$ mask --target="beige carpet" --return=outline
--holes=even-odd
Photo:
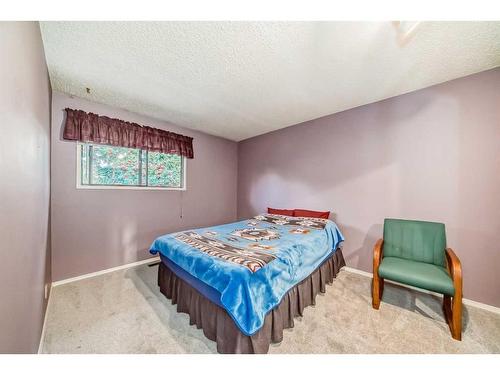
[[[480,309],[464,306],[464,325],[463,340],[459,342],[452,339],[442,316],[440,298],[387,284],[380,310],[373,310],[371,306],[370,289],[370,279],[347,271],[341,271],[334,283],[327,288],[327,293],[317,297],[316,306],[307,307],[303,316],[296,319],[295,328],[286,330],[282,342],[271,346],[270,353],[500,353],[500,316]],[[176,313],[176,308],[160,293],[156,284],[157,268],[145,265],[59,286],[53,288],[48,313],[45,336],[42,351],[46,353],[216,353],[215,343],[205,338],[201,330],[189,325],[188,315]]]

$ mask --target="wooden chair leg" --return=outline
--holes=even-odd
[[[383,239],[379,239],[374,247],[373,268],[372,291],[372,305],[374,309],[379,309],[380,303],[382,296],[384,284],[384,280],[379,276],[378,271],[379,266],[382,260],[383,250]]]
[[[374,274],[372,284],[372,306],[373,308],[378,310],[380,306],[380,302],[382,297],[384,284],[384,280],[378,276],[379,275]]]
[[[384,286],[385,284],[384,279],[379,277],[379,281],[380,285],[379,290],[379,301],[383,300],[382,299],[383,294],[384,290]]]
[[[451,297],[447,295],[444,295],[443,300],[443,311],[446,323],[450,326],[450,330],[451,328],[451,319],[452,321],[451,314]]]
[[[457,293],[453,298],[452,307],[452,312],[451,329],[452,337],[456,340],[461,341],[462,327],[462,298],[461,293]]]

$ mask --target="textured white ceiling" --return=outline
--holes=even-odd
[[[183,126],[234,140],[240,140],[281,128],[495,67],[500,65],[500,22],[443,22],[403,23],[398,27],[394,22],[42,22],[41,27],[52,87],[56,90],[168,121]]]

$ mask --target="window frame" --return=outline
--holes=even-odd
[[[182,161],[182,187],[168,187],[154,186],[110,185],[89,185],[81,183],[81,178],[82,172],[81,165],[82,159],[81,161],[82,148],[88,143],[76,142],[76,189],[93,190],[149,190],[172,191],[186,191],[187,183],[187,158],[181,155]],[[115,147],[119,146],[101,145],[99,146]]]

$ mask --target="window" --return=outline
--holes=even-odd
[[[93,144],[77,144],[78,162],[77,185],[81,188],[133,188],[156,189],[170,189],[185,190],[185,158],[181,156],[137,149]]]

